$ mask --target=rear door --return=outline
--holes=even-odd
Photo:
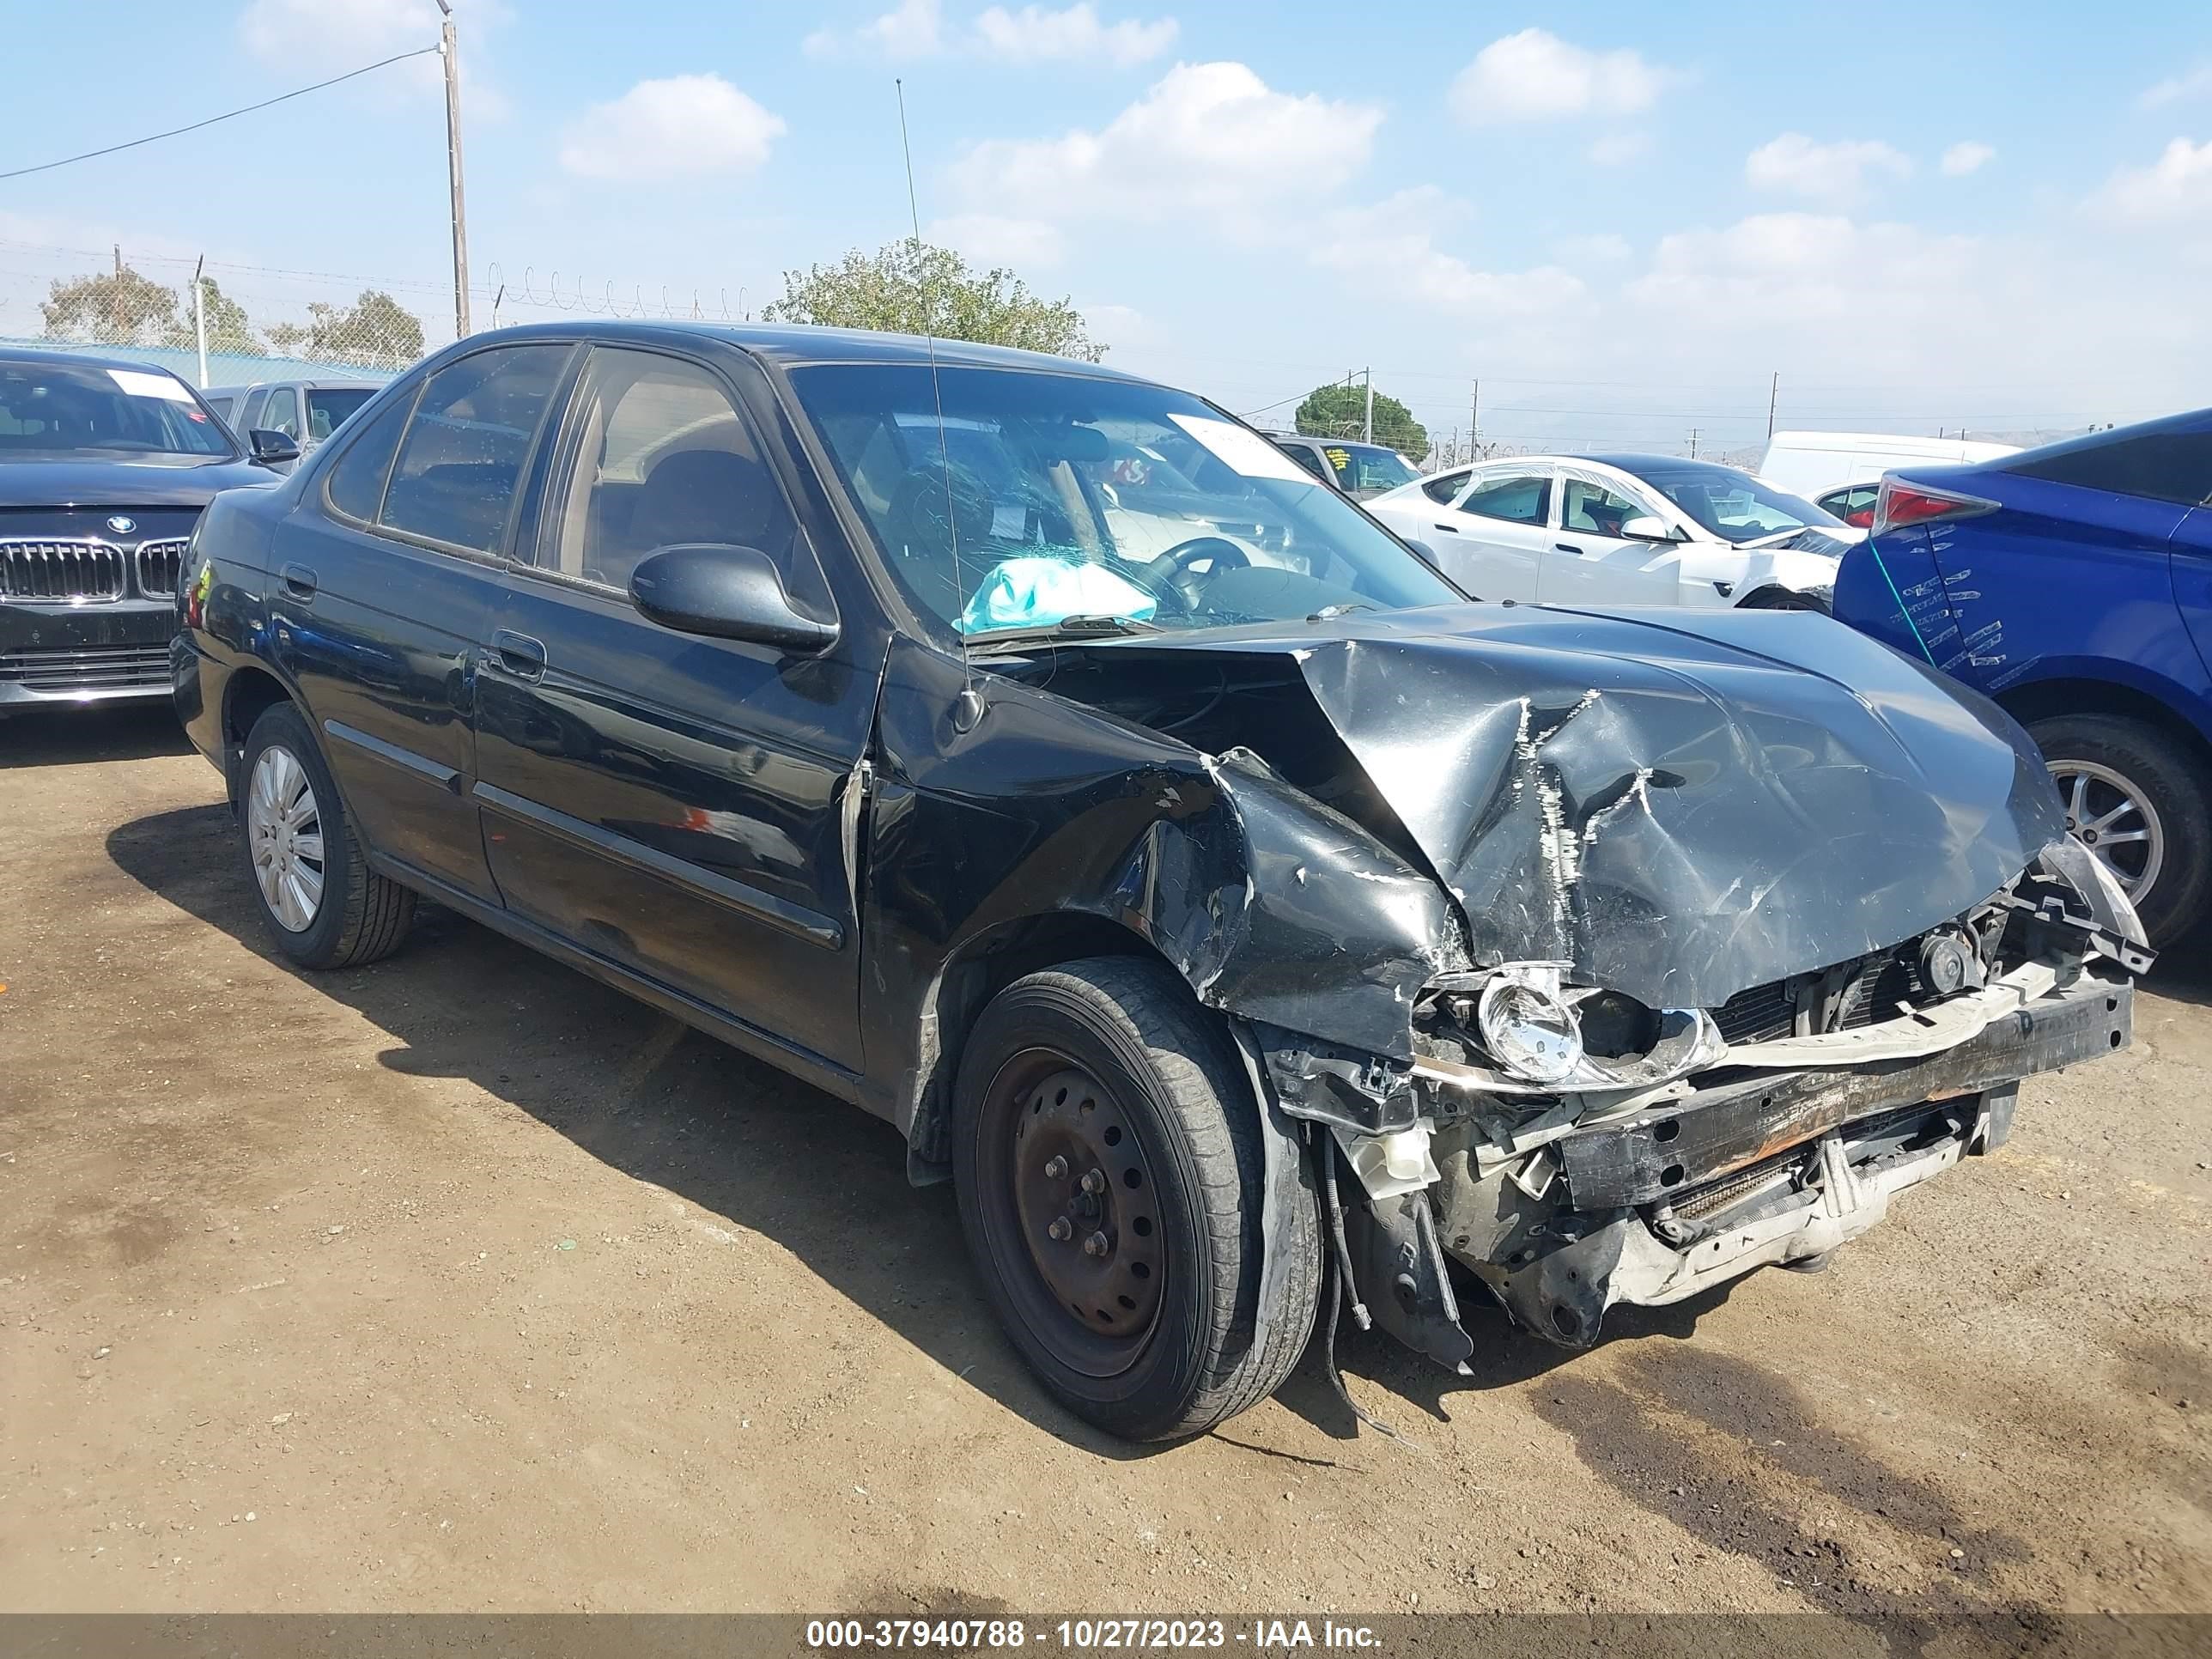
[[[503,553],[527,459],[573,347],[564,343],[533,343],[482,350],[451,362],[428,378],[415,398],[397,399],[349,437],[318,493],[286,520],[272,552],[268,601],[277,659],[295,680],[356,823],[375,851],[475,897],[495,902],[466,780],[474,763],[470,720],[475,653],[499,592]]]
[[[1479,470],[1455,506],[1439,509],[1429,516],[1429,533],[1419,536],[1436,553],[1438,568],[1473,595],[1483,599],[1533,602],[1538,597],[1540,565],[1556,517],[1557,471],[1548,465],[1509,465]]]
[[[872,724],[878,672],[852,660],[850,636],[819,657],[676,632],[644,618],[627,597],[630,572],[654,549],[684,543],[737,544],[769,553],[793,597],[833,614],[826,579],[787,497],[775,460],[728,382],[709,365],[657,349],[594,344],[583,367],[553,457],[537,532],[519,553],[487,639],[477,703],[477,784],[490,865],[507,908],[584,949],[848,1071],[859,1069],[857,874],[848,862],[843,820]]]
[[[1559,527],[1546,548],[1538,597],[1546,603],[1623,606],[1679,605],[1684,602],[1680,578],[1681,543],[1626,538],[1618,532],[1628,520],[1644,515],[1668,520],[1656,504],[1630,494],[1626,486],[1594,472],[1569,467],[1560,473]],[[1705,587],[1717,604],[1723,602],[1708,583]]]

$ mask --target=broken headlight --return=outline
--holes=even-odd
[[[1441,1042],[1429,1053],[1439,1060],[1456,1051],[1469,1062],[1449,1074],[1462,1085],[1515,1094],[1637,1090],[1670,1081],[1716,1062],[1727,1048],[1710,1015],[1696,1010],[1654,1010],[1613,989],[1565,985],[1562,962],[1527,962],[1438,978],[1426,1028]]]
[[[1573,1075],[1583,1058],[1584,1046],[1577,1011],[1562,993],[1557,963],[1528,963],[1502,969],[1492,976],[1477,1002],[1476,1027],[1485,1047],[1501,1068],[1530,1081],[1547,1084],[1563,1082]]]

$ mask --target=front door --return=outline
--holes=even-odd
[[[1638,501],[1596,477],[1568,471],[1561,476],[1559,525],[1547,547],[1540,595],[1546,604],[1601,606],[1671,605],[1684,603],[1680,580],[1680,543],[1632,539],[1619,533],[1630,518],[1659,515],[1652,506]],[[1705,591],[1719,604],[1719,594],[1705,583]]]
[[[594,346],[576,385],[549,475],[538,528],[518,556],[486,638],[477,699],[477,784],[489,865],[508,908],[587,951],[846,1069],[859,1069],[857,896],[842,813],[872,722],[877,676],[857,669],[842,645],[818,657],[678,633],[647,620],[627,598],[629,574],[655,548],[701,542],[757,547],[776,559],[793,596],[827,607],[827,584],[750,423],[717,374],[690,360],[642,349]]]
[[[527,457],[572,347],[544,343],[484,349],[452,362],[428,379],[416,398],[398,398],[349,437],[326,478],[327,501],[304,501],[287,525],[282,563],[269,572],[267,600],[278,660],[294,678],[356,825],[375,851],[480,899],[495,898],[465,781],[473,763],[470,706],[474,653],[500,589],[501,561]]]
[[[1556,475],[1551,467],[1512,466],[1480,473],[1455,507],[1441,507],[1430,517],[1430,533],[1418,537],[1436,553],[1437,567],[1472,595],[1483,600],[1533,602],[1538,598],[1540,567],[1550,538]]]

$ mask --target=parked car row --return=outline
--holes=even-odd
[[[2005,1142],[2022,1077],[2123,1048],[2148,950],[2124,874],[2088,838],[2124,820],[2071,813],[2021,726],[1990,701],[1822,615],[1821,609],[1852,532],[1731,470],[1638,456],[1526,460],[1383,491],[1374,509],[1205,400],[1103,368],[981,347],[821,330],[574,320],[470,337],[401,375],[284,479],[254,469],[197,394],[124,366],[14,364],[0,427],[49,514],[0,553],[46,584],[0,610],[64,637],[135,590],[93,588],[86,511],[120,517],[160,477],[185,490],[165,688],[234,808],[238,872],[279,951],[309,971],[370,963],[399,950],[422,896],[544,951],[890,1121],[918,1182],[950,1179],[986,1296],[1043,1386],[1085,1419],[1135,1439],[1194,1434],[1264,1399],[1339,1304],[1448,1368],[1475,1351],[1459,1301],[1471,1281],[1545,1340],[1587,1348],[1615,1304],[1672,1304],[1767,1265],[1817,1269],[1911,1188]],[[1899,494],[1884,527],[1917,530],[1942,586],[1937,535]],[[1535,539],[1439,549],[1500,523]],[[1652,571],[1648,609],[1615,591]]]

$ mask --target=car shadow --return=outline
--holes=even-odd
[[[614,1169],[670,1191],[712,1218],[773,1238],[834,1288],[950,1370],[1046,1431],[1109,1458],[1141,1458],[1166,1448],[1129,1444],[1100,1432],[1058,1406],[1032,1378],[1001,1334],[969,1264],[949,1186],[916,1191],[907,1181],[904,1141],[891,1127],[456,914],[426,904],[399,955],[370,967],[306,975],[276,953],[238,870],[229,811],[213,804],[143,817],[113,830],[106,843],[113,863],[143,886],[361,1014],[392,1040],[380,1063],[405,1075],[462,1079],[528,1113]],[[1477,1352],[1470,1376],[1444,1372],[1378,1332],[1356,1333],[1342,1320],[1337,1354],[1343,1368],[1448,1422],[1450,1395],[1515,1385],[1575,1357],[1513,1328],[1486,1291],[1470,1279],[1459,1287]],[[1319,1333],[1279,1398],[1328,1436],[1351,1440],[1360,1430],[1330,1385]],[[1619,1310],[1608,1322],[1608,1335],[1688,1334],[1689,1311]],[[1292,1455],[1254,1444],[1231,1424],[1217,1436],[1261,1455]]]
[[[0,770],[109,761],[126,761],[190,753],[192,746],[173,708],[166,702],[122,705],[80,705],[22,708],[0,715]]]
[[[2145,991],[2152,995],[2199,1006],[2212,1006],[2212,922],[2207,922],[2160,947],[2157,962],[2142,982]]]

